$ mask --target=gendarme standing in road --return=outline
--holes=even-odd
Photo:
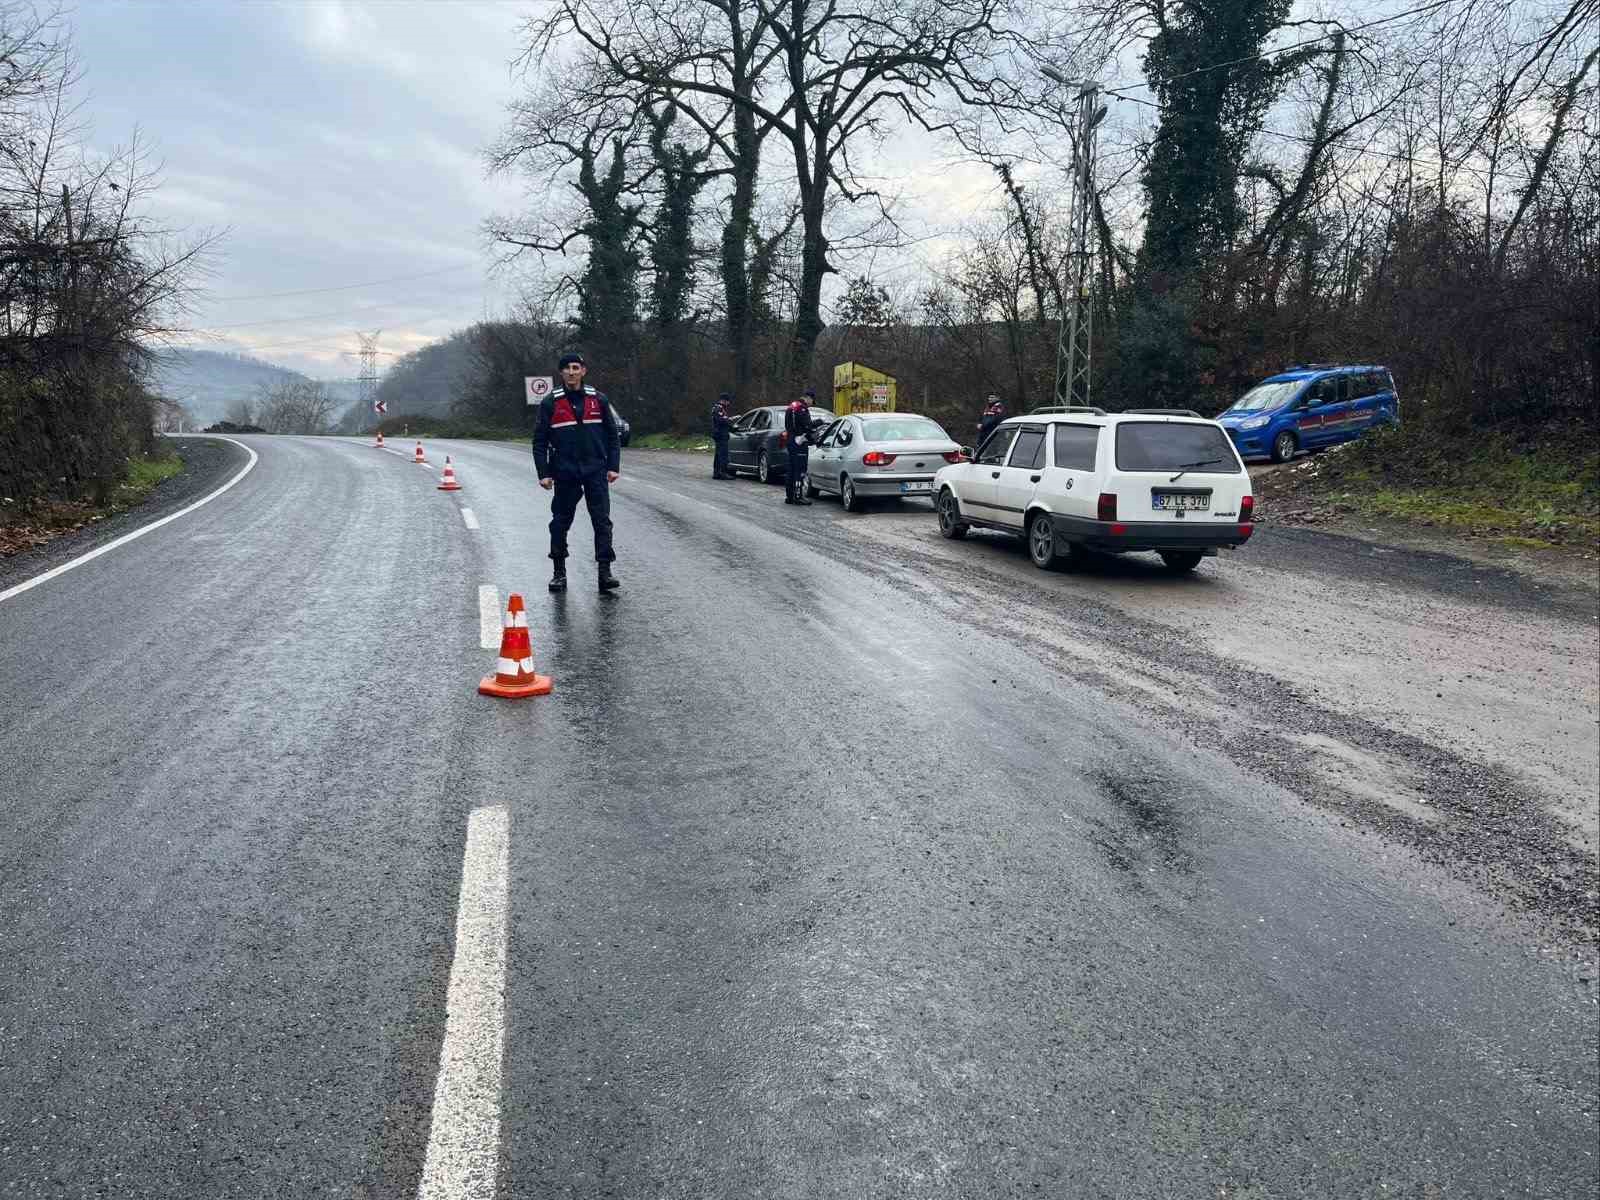
[[[566,590],[567,539],[580,497],[585,501],[593,529],[599,589],[602,593],[621,587],[610,571],[615,558],[609,503],[609,486],[620,474],[620,437],[606,396],[583,383],[588,369],[581,355],[569,352],[559,360],[562,387],[545,398],[538,407],[532,449],[541,488],[554,490],[550,528],[550,552],[555,568],[548,588],[554,593]]]

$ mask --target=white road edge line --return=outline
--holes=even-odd
[[[498,589],[493,585],[485,585],[479,586],[480,644],[481,649],[498,649],[501,644],[503,619]]]
[[[468,530],[480,530],[480,524],[473,511],[470,507],[463,507],[460,511],[465,525]]]
[[[504,1040],[509,812],[504,806],[476,807],[468,817],[454,956],[448,988],[446,1022],[433,1105],[431,1128],[418,1190],[418,1200],[463,1200],[497,1195]]]
[[[0,592],[0,603],[14,597],[180,518],[217,498],[241,481],[256,465],[259,456],[250,447],[232,438],[222,437],[218,439],[240,446],[249,456],[249,460],[241,470],[218,489],[176,512],[133,531],[22,583]]]

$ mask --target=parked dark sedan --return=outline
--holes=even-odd
[[[769,406],[751,410],[739,415],[730,433],[729,446],[729,463],[733,473],[752,472],[764,483],[779,482],[785,477],[787,469],[785,422],[786,406]],[[810,411],[820,435],[821,427],[835,420],[835,414],[830,410],[813,406]]]

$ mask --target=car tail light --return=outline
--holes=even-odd
[[[789,434],[785,431],[780,433],[778,446],[781,449],[787,447]]]
[[[959,450],[955,451],[943,453],[943,458],[950,463],[959,463],[968,461],[964,453]]]
[[[1247,495],[1241,499],[1239,511],[1239,517],[1241,521],[1248,521],[1252,520],[1253,514],[1253,495]]]
[[[1115,521],[1117,517],[1117,495],[1113,493],[1101,493],[1098,498],[1097,513],[1097,519],[1101,521]]]
[[[1238,527],[1239,534],[1241,538],[1247,538],[1253,534],[1253,523],[1241,523]]]
[[[870,451],[863,455],[862,461],[865,465],[874,466],[891,464],[897,456],[893,454],[876,451]]]

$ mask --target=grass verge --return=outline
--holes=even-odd
[[[102,505],[87,500],[73,501],[52,500],[14,511],[9,501],[0,497],[0,558],[49,542],[58,537],[133,508],[145,501],[160,483],[179,474],[183,468],[182,460],[175,453],[167,452],[128,460],[125,478],[112,490]]]
[[[1600,453],[1591,437],[1575,438],[1573,430],[1545,431],[1542,436],[1460,433],[1443,438],[1434,431],[1406,428],[1380,431],[1256,480],[1262,515],[1313,524],[1344,514],[1383,518],[1483,538],[1525,549],[1571,548],[1593,552],[1600,537]]]
[[[710,453],[713,449],[710,437],[706,435],[691,435],[672,433],[655,433],[634,438],[628,449],[644,449]]]

